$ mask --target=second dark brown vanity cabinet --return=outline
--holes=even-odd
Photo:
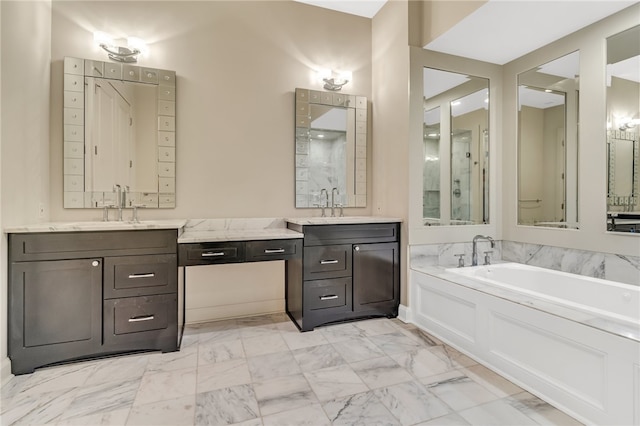
[[[144,350],[174,351],[178,349],[177,230],[136,230],[132,231],[65,232],[9,234],[9,259],[8,350],[13,374],[31,373],[36,368],[54,363],[115,353]]]
[[[304,233],[302,261],[288,261],[286,271],[286,311],[302,332],[312,330],[315,326],[354,319],[382,316],[397,317],[399,302],[399,223],[352,224],[338,225],[308,225],[302,226],[289,223],[289,228]]]

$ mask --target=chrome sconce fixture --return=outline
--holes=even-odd
[[[148,48],[144,40],[136,37],[127,37],[127,47],[117,45],[111,36],[103,32],[94,32],[94,42],[100,47],[107,52],[109,58],[114,61],[126,63],[136,63],[139,55],[142,55],[148,52]]]
[[[324,85],[324,89],[332,91],[337,91],[341,90],[343,86],[350,82],[352,79],[352,71],[344,71],[334,75],[331,69],[322,69],[317,72],[319,80],[325,83]]]

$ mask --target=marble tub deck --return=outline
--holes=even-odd
[[[14,377],[1,387],[0,424],[5,425],[245,425],[469,425],[580,425],[574,419],[414,327],[398,320],[376,319],[318,328],[312,332],[300,333],[283,313],[200,324],[186,328],[181,351],[167,354],[153,353],[82,362],[37,370],[34,374]]]

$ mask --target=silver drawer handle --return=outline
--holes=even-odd
[[[208,253],[203,253],[202,252],[201,257],[212,257],[219,256],[223,256],[226,254],[223,252],[206,252]]]
[[[155,276],[155,273],[142,273],[140,274],[131,274],[127,277],[131,279],[140,278],[151,278]]]
[[[324,301],[325,300],[329,300],[338,299],[338,296],[336,295],[328,295],[326,296],[320,296],[320,300]]]
[[[337,264],[338,262],[338,260],[321,260],[320,263],[321,265],[332,264]]]
[[[285,249],[281,248],[277,248],[279,249],[265,249],[264,252],[266,254],[283,253],[285,252]]]
[[[147,316],[142,316],[130,318],[129,317],[128,322],[139,322],[152,320],[155,318],[154,315],[149,315]]]

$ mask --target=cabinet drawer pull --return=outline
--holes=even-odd
[[[128,319],[128,322],[139,322],[152,320],[155,318],[154,315],[144,315],[146,316],[141,316],[133,317]]]
[[[336,264],[340,261],[336,260],[321,260],[320,263],[321,265],[332,264]]]
[[[325,300],[331,300],[338,299],[338,296],[336,295],[327,295],[325,296],[320,296],[320,300],[324,301]]]
[[[285,249],[283,248],[280,248],[276,249],[265,249],[264,252],[266,254],[285,253]]]
[[[226,254],[223,252],[207,252],[201,254],[201,257],[212,257],[219,256],[223,256]]]
[[[130,279],[141,278],[150,278],[155,277],[155,273],[142,273],[138,274],[131,274],[127,277]]]

